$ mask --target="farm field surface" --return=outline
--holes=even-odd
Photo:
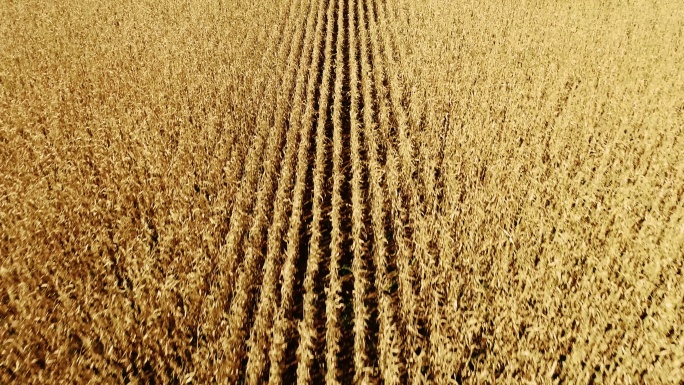
[[[684,383],[684,9],[678,1],[438,0],[246,0],[0,1],[0,384],[76,383],[313,384]]]

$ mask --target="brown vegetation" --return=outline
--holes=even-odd
[[[0,17],[0,383],[457,383],[682,383],[684,371],[684,8],[671,1],[596,2],[431,0],[202,0],[193,2],[3,1]]]

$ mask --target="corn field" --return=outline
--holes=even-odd
[[[684,375],[684,8],[677,1],[439,0],[370,0],[24,1],[0,0],[0,383],[390,384],[683,383]]]

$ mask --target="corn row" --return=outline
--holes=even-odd
[[[237,204],[232,213],[230,221],[231,225],[223,253],[228,259],[228,274],[226,287],[229,292],[221,296],[226,300],[230,298],[234,279],[235,264],[242,250],[243,238],[248,230],[249,212],[254,202],[254,192],[259,181],[260,169],[263,165],[262,158],[256,157],[256,153],[263,154],[264,148],[269,143],[276,132],[271,125],[269,115],[273,111],[264,111],[264,117],[258,121],[260,129],[264,134],[257,138],[255,156],[248,161],[244,174],[247,179],[243,185],[241,182],[241,188],[236,199]],[[289,64],[297,56],[300,43],[293,39],[290,43],[289,50],[281,48],[278,57],[278,73],[282,75],[282,89],[273,88],[273,93],[277,100],[276,104],[275,123],[275,127],[282,126],[282,117],[285,113],[292,90],[291,80],[289,80],[291,70]],[[301,28],[301,15],[298,22],[290,26],[298,28],[294,31],[285,34],[290,35]],[[295,16],[301,13],[301,8],[296,12],[292,12]],[[300,0],[300,7],[304,6],[304,0]],[[277,121],[280,115],[281,122]],[[286,60],[284,55],[288,55]]]
[[[269,120],[272,110],[266,106],[259,110],[257,121],[257,132],[254,137],[244,169],[242,182],[236,196],[231,215],[229,232],[226,237],[226,243],[220,248],[219,252],[216,270],[227,274],[222,277],[223,282],[211,287],[207,298],[212,300],[203,300],[201,312],[207,324],[204,333],[210,333],[215,339],[217,335],[217,326],[221,319],[220,314],[223,310],[230,294],[233,278],[234,267],[240,251],[249,212],[253,202],[251,196],[257,182],[258,172],[261,162],[266,139],[270,130]],[[303,0],[291,2],[288,12],[284,16],[283,25],[276,60],[276,74],[267,85],[269,95],[276,96],[279,88],[278,83],[283,75],[285,68],[286,58],[291,49],[292,43],[287,44],[288,40],[286,37],[292,33],[299,12],[298,8],[302,6]],[[194,361],[202,361],[207,358],[195,354]],[[269,57],[274,53],[270,51],[265,54],[265,57]],[[264,99],[275,99],[268,97]]]
[[[374,105],[372,93],[372,69],[370,68],[368,42],[369,38],[367,30],[368,26],[364,9],[364,2],[358,2],[361,48],[362,84],[364,107],[363,117],[366,146],[369,162],[368,166],[370,174],[371,213],[374,238],[374,245],[373,256],[375,263],[375,284],[379,298],[379,364],[383,381],[387,384],[396,384],[400,381],[402,369],[399,355],[401,347],[400,339],[394,320],[394,313],[392,301],[387,292],[392,284],[387,276],[387,240],[385,236],[384,220],[386,216],[384,194],[381,183],[383,178],[381,165],[378,160],[378,145],[376,137],[377,128],[374,118]]]
[[[297,124],[290,124],[285,140],[285,152],[280,174],[276,199],[273,203],[273,193],[281,151],[286,122],[287,109],[276,110],[276,120],[275,135],[269,138],[268,151],[270,161],[265,164],[257,195],[256,212],[249,232],[243,265],[240,270],[228,316],[227,333],[221,345],[227,357],[221,371],[229,383],[235,382],[238,377],[245,347],[244,343],[245,325],[247,321],[246,306],[250,305],[254,285],[258,283],[263,258],[260,254],[265,240],[265,231],[269,218],[269,210],[273,204],[274,226],[280,226],[289,201],[283,195],[289,191],[292,177],[292,166],[295,154],[297,134]],[[307,18],[306,33],[304,37],[304,54],[299,56],[298,65],[292,59],[285,81],[293,81],[298,70],[308,66],[309,55],[305,53],[311,38],[315,7],[310,6]],[[297,79],[293,98],[295,105],[290,115],[297,115],[297,106],[301,105],[304,91],[301,71]],[[302,32],[300,28],[295,38],[299,43],[293,52],[301,52]],[[295,116],[295,121],[299,120],[299,116]]]
[[[344,67],[343,51],[345,38],[344,23],[344,0],[338,0],[338,10],[337,27],[338,31],[336,49],[333,118],[333,182],[331,219],[332,225],[330,250],[329,281],[326,290],[326,361],[327,365],[326,384],[338,384],[338,354],[340,350],[339,339],[340,341],[339,310],[342,306],[340,297],[341,285],[339,274],[342,241],[344,236],[341,230],[341,212],[343,201],[341,194],[341,189],[344,177],[341,169],[342,157],[342,123],[341,119],[342,109],[342,88],[344,80],[343,65]]]
[[[310,106],[313,101],[313,89],[318,68],[322,23],[324,7],[319,3],[316,20],[316,29],[313,56],[311,50],[311,33],[313,26],[313,18],[309,14],[304,51],[303,62],[313,59],[308,75],[305,71],[300,71],[297,80],[298,90],[302,90],[306,75],[308,78],[306,104],[297,103],[297,97],[290,116],[290,131],[292,142],[289,137],[286,152],[288,161],[282,171],[276,199],[277,208],[274,215],[274,221],[268,232],[267,253],[260,300],[253,327],[247,344],[249,348],[248,362],[246,371],[248,383],[258,383],[266,366],[266,352],[269,348],[276,303],[276,289],[278,273],[278,267],[282,263],[281,242],[285,229],[286,214],[288,202],[287,195],[290,191],[295,151],[294,144],[297,127],[301,127],[300,142],[298,149],[297,179],[292,210],[292,216],[298,216],[297,212],[301,210],[301,184],[305,182],[301,178],[301,170],[303,166],[306,172],[306,163],[302,166],[302,158],[308,151],[308,138],[311,127],[311,118],[312,112]],[[307,106],[303,116],[302,111],[303,105]]]
[[[289,333],[289,324],[288,315],[292,306],[292,299],[296,258],[299,252],[299,240],[303,211],[304,197],[308,167],[310,136],[313,123],[315,89],[320,65],[321,50],[323,35],[323,24],[326,7],[323,0],[319,0],[315,31],[313,35],[308,32],[305,50],[306,54],[311,56],[311,38],[315,39],[313,43],[313,54],[308,76],[308,81],[306,89],[306,108],[302,116],[301,111],[301,106],[295,108],[297,114],[293,116],[292,126],[297,126],[297,119],[299,120],[300,134],[300,140],[297,157],[297,170],[290,224],[287,235],[287,248],[285,252],[285,260],[282,271],[282,282],[280,307],[275,315],[275,320],[273,324],[273,342],[270,348],[269,356],[271,361],[269,381],[274,384],[282,381],[283,358]],[[273,237],[269,237],[269,250],[281,252],[282,231],[278,231]],[[303,77],[301,83],[305,82]],[[285,192],[289,192],[289,188]]]
[[[381,52],[377,26],[373,6],[368,6],[368,15],[374,76],[379,104],[379,116],[382,136],[385,140],[387,156],[387,186],[391,201],[391,214],[397,250],[396,262],[399,274],[399,286],[400,310],[403,331],[406,335],[406,343],[407,349],[405,358],[410,381],[415,382],[421,377],[420,373],[422,356],[417,355],[415,349],[420,339],[419,332],[417,328],[415,311],[418,307],[413,289],[413,271],[412,262],[414,255],[412,242],[407,238],[406,229],[406,210],[402,197],[402,181],[404,175],[400,170],[400,159],[394,144],[391,140],[390,123],[389,117],[393,111],[390,107],[390,98],[389,91],[381,87],[389,75],[384,69],[387,66]]]
[[[351,187],[352,191],[352,224],[351,231],[353,256],[352,265],[352,272],[354,279],[353,301],[354,321],[354,348],[355,382],[368,383],[370,379],[369,375],[373,370],[370,366],[366,344],[367,322],[369,318],[365,303],[367,295],[368,280],[366,276],[366,264],[364,260],[364,206],[362,201],[364,194],[361,186],[362,170],[363,166],[360,153],[359,100],[359,92],[358,87],[359,79],[357,57],[357,24],[356,9],[354,0],[348,0],[349,37],[349,55],[348,64],[350,68],[350,95],[351,99],[350,112],[350,139],[352,171]]]
[[[415,172],[415,167],[413,156],[413,144],[408,131],[408,116],[402,104],[402,92],[403,88],[396,69],[397,65],[392,47],[392,38],[391,25],[395,20],[388,20],[385,13],[385,7],[382,3],[377,6],[378,12],[377,19],[380,25],[380,36],[385,59],[388,66],[390,98],[397,123],[399,141],[398,145],[399,149],[403,186],[403,190],[408,194],[409,208],[409,215],[408,222],[413,228],[412,238],[414,247],[414,257],[417,261],[416,265],[419,271],[416,278],[421,282],[419,303],[432,303],[432,286],[429,281],[434,278],[432,274],[434,267],[434,257],[430,253],[429,245],[433,236],[430,232],[428,224],[423,214],[424,210],[420,205],[418,192],[421,188],[417,186],[418,182],[413,176]],[[426,354],[423,360],[428,359],[430,354],[425,338],[420,338],[416,343],[422,347],[422,352]],[[414,372],[414,378],[420,377],[416,365]],[[421,314],[427,314],[429,310],[425,309]],[[424,366],[425,361],[421,361],[420,367]],[[429,330],[431,322],[426,322]]]
[[[322,235],[321,230],[321,223],[324,214],[323,205],[325,182],[324,178],[325,170],[326,146],[326,137],[325,126],[327,118],[328,101],[330,93],[329,85],[332,68],[333,29],[335,6],[335,1],[329,0],[326,16],[327,24],[324,54],[324,62],[318,108],[318,116],[316,124],[316,139],[315,168],[313,176],[313,198],[311,234],[305,279],[303,283],[304,290],[303,307],[303,319],[298,328],[300,339],[297,351],[298,364],[297,371],[298,384],[306,384],[311,382],[310,369],[314,358],[312,352],[314,341],[318,338],[317,331],[314,325],[314,319],[317,313],[315,305],[318,295],[315,291],[315,281],[319,271],[322,257],[321,252]]]

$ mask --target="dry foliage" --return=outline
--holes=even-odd
[[[684,10],[676,1],[554,1],[392,0],[80,1],[3,1],[0,13],[0,383],[403,383],[682,383],[684,376]]]

